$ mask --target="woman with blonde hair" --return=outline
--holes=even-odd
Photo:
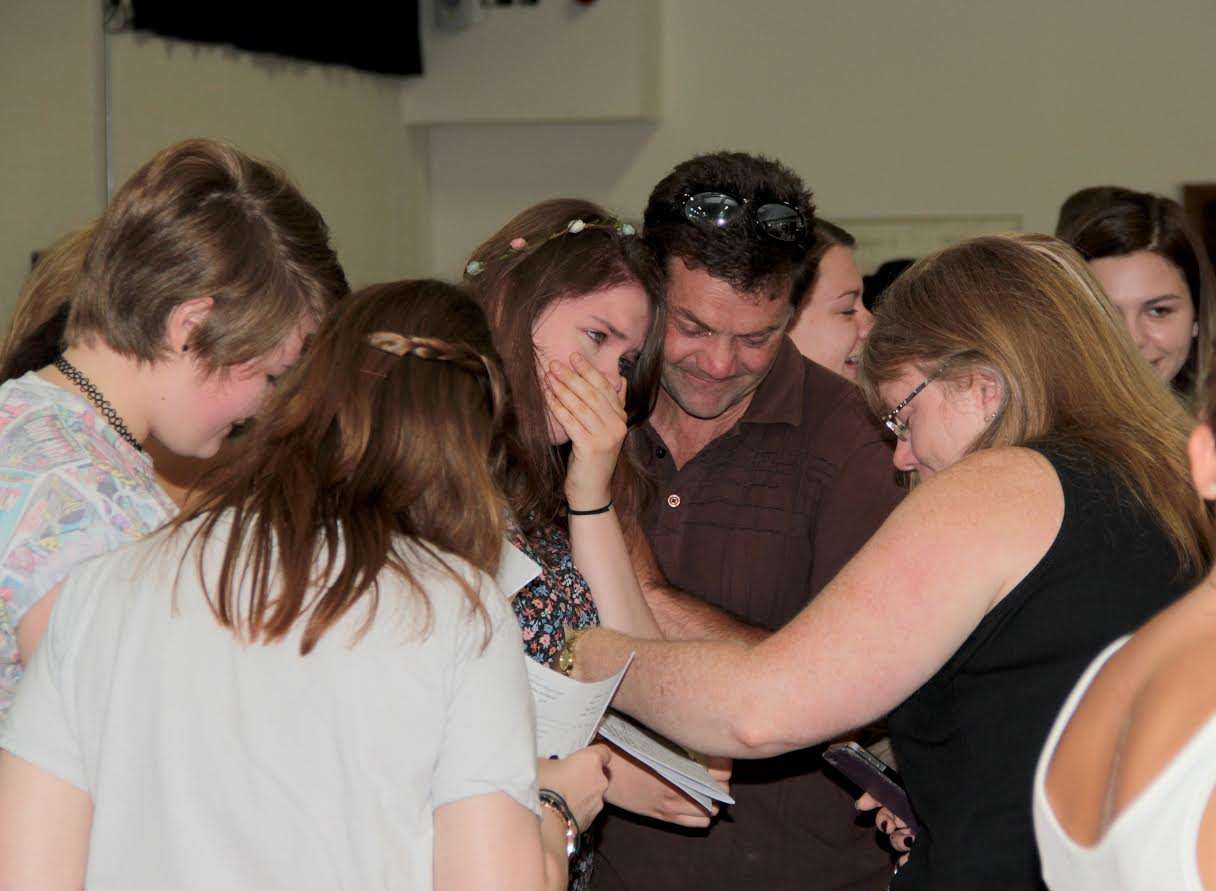
[[[63,335],[66,329],[71,297],[76,290],[97,223],[91,223],[61,237],[38,256],[20,291],[8,332],[0,348],[0,384],[49,365],[61,353]]]
[[[212,457],[236,425],[253,415],[277,378],[295,362],[307,337],[348,287],[322,217],[279,170],[220,142],[192,139],[161,151],[130,177],[95,224],[61,241],[34,272],[4,355],[5,380],[0,385],[0,471],[6,482],[0,509],[0,722],[50,614],[54,588],[76,564],[148,534],[172,517],[177,508],[158,484],[144,442],[154,437],[173,454],[197,458]]]
[[[919,483],[860,552],[791,624],[759,644],[643,642],[604,630],[586,631],[569,642],[577,677],[603,677],[637,652],[615,704],[687,746],[737,757],[764,757],[829,740],[888,714],[892,741],[921,830],[892,883],[894,889],[1041,889],[1030,815],[1031,778],[1039,748],[1066,692],[1095,653],[1175,599],[1211,562],[1208,515],[1190,487],[1183,456],[1189,421],[1136,352],[1118,316],[1077,254],[1054,238],[1027,236],[975,238],[926,258],[896,280],[886,295],[862,356],[862,390],[896,437],[895,466],[920,478]],[[909,846],[909,833],[885,810],[878,821],[901,851]]]
[[[151,888],[298,889],[435,887],[439,891],[556,891],[566,886],[566,848],[576,800],[536,787],[534,724],[515,618],[492,577],[502,549],[508,394],[481,311],[464,293],[443,283],[420,281],[373,286],[353,296],[317,336],[305,360],[289,374],[231,460],[206,477],[196,502],[163,531],[105,556],[69,577],[0,742],[0,886],[8,889]],[[591,752],[576,768],[603,783],[603,753]]]

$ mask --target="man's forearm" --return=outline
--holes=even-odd
[[[647,579],[642,582],[643,594],[665,637],[670,640],[703,640],[736,641],[753,644],[765,639],[771,632],[747,622],[741,618],[705,602],[671,585]]]

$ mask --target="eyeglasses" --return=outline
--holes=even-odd
[[[797,208],[781,202],[769,202],[753,206],[749,199],[738,199],[722,192],[708,191],[695,194],[685,194],[676,203],[675,210],[685,221],[704,227],[726,229],[750,217],[757,230],[771,239],[791,244],[805,242],[808,229],[804,216]]]
[[[898,415],[930,384],[941,376],[949,364],[949,360],[942,363],[937,370],[927,377],[909,393],[906,397],[887,413],[881,417],[882,423],[901,441],[906,441],[909,434],[909,429],[907,424],[899,419]]]

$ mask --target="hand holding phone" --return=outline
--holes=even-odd
[[[831,745],[823,752],[823,759],[864,792],[868,793],[883,806],[905,823],[914,836],[920,829],[898,773],[856,742],[846,742]]]

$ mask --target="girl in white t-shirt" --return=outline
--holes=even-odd
[[[217,141],[191,140],[160,151],[122,186],[98,221],[55,247],[34,271],[0,360],[3,376],[0,388],[0,725],[50,614],[53,590],[78,563],[145,536],[170,518],[177,508],[157,483],[145,444],[152,436],[174,454],[203,458],[214,455],[235,424],[252,415],[276,378],[295,362],[305,337],[348,287],[321,216],[278,170]]]
[[[378,285],[353,296],[320,332],[301,365],[290,373],[231,460],[204,479],[197,500],[165,531],[94,561],[67,581],[0,741],[0,888],[328,889],[419,888],[535,891],[565,887],[568,840],[577,838],[576,813],[593,817],[605,784],[602,750],[591,749],[569,769],[599,778],[598,789],[581,775],[570,788],[593,788],[585,802],[537,790],[533,715],[515,615],[492,579],[502,547],[505,506],[500,493],[508,460],[506,387],[480,309],[459,290],[439,282]]]

